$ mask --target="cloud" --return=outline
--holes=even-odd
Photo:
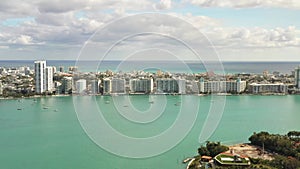
[[[0,44],[0,49],[9,49],[9,46],[1,46]]]
[[[93,42],[91,42],[101,46],[97,48],[95,54],[107,50],[107,44],[119,40],[120,35],[129,35],[141,30],[148,32],[161,32],[166,35],[175,34],[177,38],[200,42],[204,46],[211,46],[211,44],[195,35],[191,28],[197,28],[205,36],[220,50],[237,50],[241,51],[245,50],[270,49],[278,49],[299,48],[300,44],[299,40],[300,32],[296,27],[277,27],[273,28],[253,27],[242,28],[238,27],[228,27],[223,24],[223,20],[206,16],[175,12],[174,7],[186,8],[182,6],[187,4],[176,4],[176,2],[168,0],[153,1],[147,0],[113,0],[109,1],[101,0],[70,0],[68,3],[56,0],[52,1],[40,0],[14,0],[12,1],[0,1],[0,19],[4,21],[16,20],[20,21],[14,26],[9,26],[4,24],[0,25],[0,50],[11,52],[15,56],[23,55],[23,53],[14,54],[16,49],[27,51],[29,56],[42,54],[59,56],[70,55],[76,56],[76,49],[80,49],[83,45],[97,30],[105,35],[100,39],[95,38]],[[182,0],[203,7],[220,7],[239,8],[262,7],[277,7],[298,8],[300,2],[289,0],[284,1],[278,0],[242,0],[238,1],[232,0]],[[138,36],[123,42],[118,50],[135,49],[135,45],[140,48],[147,47],[160,47],[169,49],[175,51],[178,44],[172,40],[152,35]],[[132,19],[122,23],[117,24],[109,30],[100,31],[108,24],[126,16],[136,13],[154,10],[168,12],[169,10],[174,12],[168,14],[179,18],[171,20],[166,17],[149,18],[145,17],[138,20]],[[188,22],[192,24],[192,27],[188,26]],[[2,52],[0,57],[6,56]],[[22,18],[31,18],[27,19],[22,20]]]
[[[208,36],[215,45],[219,48],[236,48],[234,49],[243,48],[273,48],[296,47],[300,47],[299,29],[298,31],[294,26],[289,26],[291,27],[283,28],[279,27],[274,29],[267,29],[258,27],[252,28],[216,28],[207,33]]]
[[[220,7],[239,8],[244,8],[263,7],[270,7],[289,8],[295,8],[299,9],[300,7],[300,1],[296,0],[185,0],[183,1],[188,2],[194,5],[197,5],[203,7]]]
[[[163,10],[170,9],[172,6],[172,1],[170,0],[160,0],[159,2],[153,5],[153,7],[157,10]]]

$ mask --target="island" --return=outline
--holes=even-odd
[[[192,158],[185,159],[183,162],[188,163],[186,169],[196,169],[213,168],[220,169],[224,168],[229,169],[240,169],[238,168],[249,169],[257,168],[266,169],[276,169],[280,168],[289,169],[300,169],[300,131],[289,131],[286,135],[272,134],[265,132],[253,133],[253,135],[249,137],[249,143],[245,143],[228,146],[223,145],[219,142],[213,142],[207,141],[205,145],[200,146],[198,149],[198,155]]]

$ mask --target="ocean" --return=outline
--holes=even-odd
[[[296,67],[300,65],[300,62],[224,62],[220,63],[208,62],[203,63],[197,62],[187,61],[183,63],[176,61],[124,61],[126,62],[118,61],[85,61],[63,60],[47,60],[47,65],[57,67],[57,70],[60,66],[64,67],[65,71],[71,66],[78,66],[79,71],[86,72],[91,72],[111,70],[116,72],[120,71],[127,72],[137,70],[144,70],[150,72],[155,72],[160,69],[166,71],[174,73],[200,73],[208,71],[215,71],[219,72],[224,69],[224,73],[261,73],[266,70],[270,73],[273,73],[274,71],[279,72],[283,74],[290,74],[294,69]],[[15,67],[28,66],[32,68],[34,67],[33,60],[22,60],[18,61],[12,60],[0,60],[0,67]],[[222,65],[222,67],[219,66]]]

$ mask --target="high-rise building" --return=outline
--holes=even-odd
[[[113,78],[111,81],[111,93],[117,93],[124,94],[125,92],[125,79],[121,78]]]
[[[236,81],[210,81],[204,82],[204,80],[205,79],[201,78],[198,85],[199,85],[199,92],[202,93],[241,93],[245,91],[246,87],[246,81],[241,81],[241,79],[237,79]]]
[[[3,88],[2,81],[0,81],[0,95],[4,94],[3,93]]]
[[[46,66],[46,61],[36,61],[34,62],[35,66],[35,92],[39,94],[40,94],[46,91],[46,74],[45,70]]]
[[[77,81],[76,82],[76,93],[81,94],[85,92],[86,88],[86,80],[85,79],[81,79]]]
[[[287,90],[287,85],[283,84],[284,83],[272,84],[261,84],[253,83],[249,85],[249,91],[254,94],[269,93],[287,93],[288,89]]]
[[[68,68],[69,72],[77,72],[78,71],[78,67],[76,66],[71,66]]]
[[[107,78],[106,78],[104,79],[103,80],[103,94],[106,95],[111,93],[111,79]]]
[[[100,80],[92,80],[91,83],[91,94],[98,94],[99,92],[99,88]]]
[[[300,66],[296,67],[298,68],[295,68],[295,87],[299,89],[300,89]]]
[[[47,67],[46,65],[46,61],[36,61],[34,62],[35,66],[35,81],[36,85],[35,86],[35,92],[38,94],[40,94],[47,91],[50,92],[52,92],[53,88],[53,68],[51,67]]]
[[[152,93],[153,89],[153,79],[151,78],[145,78],[147,79],[142,78],[140,79],[131,79],[130,82],[130,91],[133,93]]]
[[[62,87],[61,93],[65,94],[69,94],[72,93],[73,85],[73,78],[71,77],[65,77],[62,79],[62,83],[61,87]]]
[[[53,67],[49,66],[48,66],[45,68],[46,86],[45,90],[51,92],[53,91]]]
[[[62,66],[59,67],[59,72],[64,72],[64,67]]]
[[[160,78],[156,80],[156,87],[157,93],[172,93],[185,94],[186,83],[185,79],[181,79],[167,78]]]

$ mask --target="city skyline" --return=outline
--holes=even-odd
[[[132,32],[138,29],[145,29],[145,32],[162,30],[168,33],[175,31],[179,39],[184,38],[189,40],[194,37],[194,33],[188,34],[188,29],[185,24],[190,24],[201,32],[212,44],[203,43],[203,45],[213,46],[221,61],[299,61],[300,45],[300,25],[297,19],[300,14],[300,3],[294,0],[284,1],[275,0],[271,1],[244,0],[240,1],[227,0],[223,1],[215,0],[186,0],[172,1],[168,0],[154,1],[146,0],[136,1],[89,1],[73,0],[65,4],[58,1],[48,2],[43,0],[29,1],[20,1],[16,0],[7,2],[0,2],[0,16],[1,20],[0,29],[0,60],[34,60],[38,59],[57,60],[75,60],[88,39],[97,31],[111,23],[116,23],[99,42],[106,42],[125,31]],[[119,53],[126,53],[126,49],[136,45],[148,51],[133,50],[140,53],[133,59],[149,59],[153,55],[157,55],[156,59],[163,55],[175,55],[167,52],[173,50],[172,41],[162,41],[161,37],[149,36],[141,36],[131,40],[139,43],[124,43],[120,49],[116,49],[116,52],[106,58],[99,57],[99,53],[103,54],[108,50],[107,46],[100,44],[96,51],[90,49],[83,59],[90,60],[123,60]],[[126,24],[115,22],[126,17],[146,13],[165,14],[179,19],[171,22],[167,17],[162,17],[157,20],[147,20],[146,26],[130,22]],[[184,60],[193,60],[184,52],[176,51],[177,57]],[[155,51],[147,49],[150,44],[158,44],[150,47],[159,49]]]

